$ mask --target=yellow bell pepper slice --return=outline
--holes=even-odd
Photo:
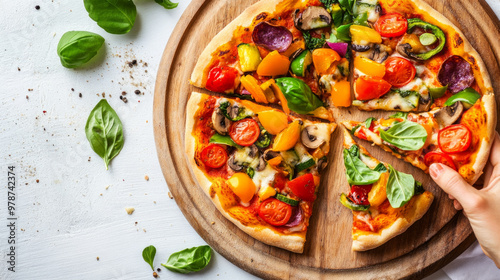
[[[273,150],[276,151],[285,151],[289,150],[293,148],[297,142],[300,136],[300,131],[301,133],[300,126],[298,119],[297,121],[292,122],[288,127],[277,135],[273,146]]]
[[[370,43],[375,43],[379,44],[382,43],[382,39],[380,34],[376,31],[373,29],[365,26],[357,25],[351,25],[350,28],[351,37],[354,44],[362,45],[366,45]]]
[[[259,121],[266,131],[273,135],[276,135],[288,127],[288,119],[287,115],[281,112],[272,110],[268,110],[270,111],[263,111],[259,113],[258,114]]]
[[[286,51],[281,54],[287,57],[289,57],[293,54],[299,49],[303,49],[304,50],[306,49],[305,45],[305,41],[303,40],[296,40],[298,41],[293,42]]]
[[[318,107],[318,108],[311,112],[309,113],[311,114],[315,117],[331,121],[335,121],[334,120],[332,113],[329,110],[324,107]]]
[[[261,76],[276,76],[283,75],[287,74],[290,65],[290,61],[288,57],[282,55],[277,51],[273,51],[266,56],[259,65],[257,69],[257,74]]]
[[[251,94],[253,99],[257,102],[263,103],[267,104],[268,102],[264,93],[259,85],[257,80],[252,76],[251,75],[247,75],[240,78],[240,81],[244,88],[248,90]]]
[[[369,76],[377,77],[382,78],[384,77],[386,70],[385,65],[374,61],[365,57],[360,56],[356,56],[354,60],[354,67],[365,74]]]
[[[254,183],[250,177],[245,173],[235,173],[228,179],[227,183],[236,196],[238,196],[243,203],[249,203],[252,199],[256,191],[256,187]]]
[[[313,58],[313,63],[316,70],[320,75],[333,74],[331,73],[335,72],[336,64],[335,62],[340,61],[341,59],[340,55],[335,51],[331,49],[324,48],[320,48],[314,50],[312,54]]]
[[[257,104],[248,100],[240,100],[239,102],[246,108],[253,112],[257,114],[263,111],[265,111],[269,110],[269,107]]]
[[[386,172],[381,174],[380,178],[373,186],[371,190],[368,195],[368,200],[371,206],[376,207],[380,205],[385,201],[387,197],[386,188],[388,181],[389,176],[389,172]]]
[[[347,81],[339,81],[341,82],[336,82],[332,89],[331,95],[330,99],[334,106],[339,107],[349,107],[351,104],[351,92],[350,83]]]
[[[277,192],[276,191],[273,187],[269,186],[268,186],[261,188],[258,193],[258,195],[260,199],[260,201],[263,201],[267,199],[268,198],[275,196]]]
[[[257,70],[258,66],[262,60],[261,57],[259,50],[256,45],[246,44],[240,44],[237,48],[240,66],[242,71],[244,72],[248,72]]]
[[[276,97],[273,90],[272,85],[274,83],[275,83],[274,79],[269,79],[271,80],[268,80],[259,86],[262,88],[262,89],[269,103],[275,103],[276,101]]]

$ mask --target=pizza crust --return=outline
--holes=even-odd
[[[205,88],[206,80],[204,80],[205,69],[207,68],[212,60],[213,54],[219,47],[229,42],[233,39],[233,34],[238,26],[250,26],[257,15],[264,12],[273,13],[277,5],[282,2],[294,2],[294,0],[262,0],[245,9],[246,10],[230,23],[215,36],[205,48],[201,54],[193,71],[190,81],[193,86]]]
[[[306,240],[305,233],[300,234],[284,235],[280,234],[265,226],[246,226],[228,214],[223,208],[217,195],[215,194],[213,198],[210,197],[210,190],[212,183],[197,165],[194,159],[195,155],[195,151],[196,141],[192,134],[192,132],[195,122],[195,118],[194,117],[198,109],[204,95],[197,92],[193,92],[188,102],[186,110],[185,150],[190,165],[199,185],[204,192],[212,201],[221,214],[243,231],[252,237],[260,241],[269,245],[278,247],[297,253],[302,253],[304,248],[304,244]]]
[[[399,218],[389,227],[383,230],[379,233],[373,233],[363,232],[357,234],[353,232],[353,238],[352,251],[366,251],[380,246],[394,237],[403,233],[413,224],[417,221],[422,218],[429,208],[432,203],[434,197],[432,193],[427,191],[422,194],[411,199],[415,199],[414,204],[414,211],[409,215]]]

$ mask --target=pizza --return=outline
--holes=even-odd
[[[369,118],[363,122],[345,121],[341,123],[358,138],[369,141],[381,147],[395,156],[401,158],[426,172],[432,163],[442,163],[457,171],[468,182],[472,184],[478,179],[488,158],[491,136],[494,131],[494,122],[490,121],[494,113],[494,104],[493,95],[486,95],[481,99],[474,101],[474,105],[464,101],[453,102],[453,105],[440,108],[436,108],[429,112],[421,113],[398,113],[382,119]]]
[[[434,198],[433,194],[424,190],[422,184],[415,180],[412,175],[396,171],[392,166],[381,162],[370,155],[365,148],[355,143],[348,131],[344,130],[344,148],[343,153],[346,175],[351,191],[347,194],[342,193],[340,201],[343,205],[352,211],[353,217],[352,237],[353,241],[352,246],[353,251],[365,251],[378,247],[394,237],[404,232],[427,212]]]
[[[193,93],[188,104],[186,119],[186,151],[198,181],[222,214],[244,231],[262,242],[296,252],[302,252],[311,211],[322,169],[327,164],[331,135],[336,126],[334,116],[345,118],[345,108],[352,106],[362,111],[382,110],[398,112],[388,117],[377,119],[371,117],[364,121],[340,120],[343,125],[359,138],[375,144],[425,171],[433,162],[443,163],[455,169],[470,183],[474,183],[481,174],[487,160],[496,124],[496,105],[489,75],[481,58],[458,28],[422,0],[262,0],[249,7],[215,36],[201,53],[190,78],[191,85],[211,91],[208,95]],[[382,195],[366,211],[353,200],[352,193],[341,196],[343,202],[353,206],[355,223],[353,250],[367,250],[376,247],[402,232],[424,214],[432,201],[432,195],[415,183],[414,191],[409,184],[403,196],[413,193],[400,205],[393,205],[390,197]],[[377,186],[388,189],[391,183],[382,181],[392,176],[412,177],[391,169],[389,165],[381,163],[385,169]],[[357,158],[370,169],[376,168],[372,163],[376,161],[351,139],[344,142],[362,152]],[[307,142],[319,139],[321,143],[318,147]]]
[[[222,214],[249,235],[265,243],[299,253],[303,251],[308,225],[320,180],[320,174],[328,162],[327,156],[330,149],[330,136],[336,127],[335,123],[322,123],[289,116],[279,110],[255,104],[250,101],[211,96],[193,92],[189,100],[187,109],[186,152],[194,169],[194,173],[204,191],[212,200]]]

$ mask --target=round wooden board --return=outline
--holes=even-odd
[[[432,181],[429,176],[376,147],[371,147],[367,142],[359,141],[376,157],[393,165],[396,169],[412,174],[429,190],[435,194],[435,200],[427,214],[406,232],[373,251],[355,253],[351,251],[351,237],[352,213],[338,202],[339,193],[348,189],[341,156],[342,141],[342,126],[333,134],[330,164],[322,179],[320,190],[311,221],[304,253],[296,254],[261,243],[248,236],[221,215],[197,183],[184,151],[185,107],[192,91],[207,92],[190,86],[188,81],[197,59],[204,48],[217,33],[256,0],[193,0],[178,23],[165,49],[157,77],[154,102],[154,131],[159,160],[168,186],[180,208],[192,226],[214,249],[236,265],[251,273],[264,278],[275,279],[385,278],[390,279],[408,278],[420,279],[449,263],[473,243],[475,239],[467,219],[460,213],[455,211],[450,200]],[[500,23],[489,6],[484,1],[464,0],[449,1],[425,0],[459,27],[478,51],[486,64],[491,77],[499,77],[500,38]],[[338,110],[335,117],[338,122],[345,119],[364,120],[370,116],[387,116],[382,112],[361,112],[352,108]],[[495,91],[500,93],[500,79],[492,79]]]

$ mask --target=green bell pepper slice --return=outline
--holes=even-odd
[[[429,93],[433,99],[437,99],[443,96],[446,92],[448,88],[448,86],[444,86],[444,87],[431,88],[427,89],[429,90]]]
[[[473,105],[481,98],[481,96],[477,91],[472,88],[467,88],[463,90],[450,97],[445,103],[444,105],[446,106],[450,106],[459,101],[464,102],[468,104]]]
[[[292,72],[296,75],[302,77],[304,77],[307,69],[312,63],[313,62],[312,58],[312,54],[310,51],[306,50],[307,51],[304,51],[291,62],[291,66],[290,67]]]
[[[444,47],[446,42],[446,38],[444,32],[440,28],[436,26],[421,20],[417,18],[408,19],[408,29],[407,33],[411,33],[412,30],[417,27],[421,28],[427,31],[431,31],[436,37],[439,41],[439,45],[434,49],[424,53],[420,54],[410,53],[406,53],[411,57],[420,60],[427,60],[440,52]]]

